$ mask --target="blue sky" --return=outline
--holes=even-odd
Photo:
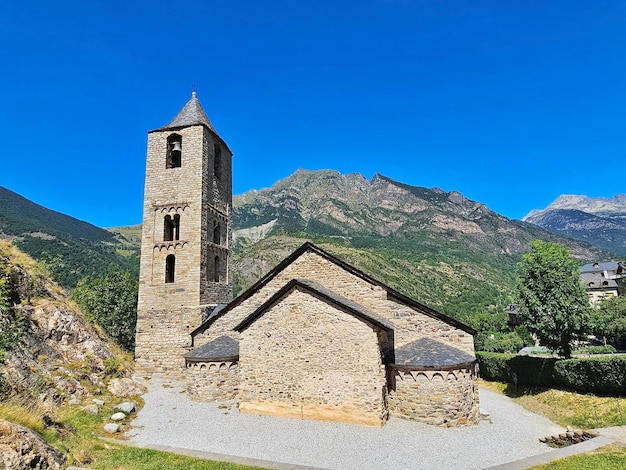
[[[0,130],[2,162],[0,184],[46,207],[107,227],[141,223],[147,132],[168,123],[187,101],[195,83],[199,99],[217,131],[234,153],[234,194],[270,186],[298,169],[334,169],[343,173],[382,174],[408,184],[458,191],[509,218],[521,218],[533,208],[544,208],[562,193],[609,197],[626,191],[623,176],[626,152],[626,1],[456,1],[442,0],[286,1],[191,0],[181,1],[46,1],[4,2],[0,16]]]

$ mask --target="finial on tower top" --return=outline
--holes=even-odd
[[[195,84],[193,84],[192,87],[192,97],[197,97],[197,88]]]

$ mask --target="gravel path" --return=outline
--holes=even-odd
[[[484,389],[480,390],[481,408],[491,415],[492,423],[483,421],[479,425],[460,428],[440,428],[392,417],[383,428],[375,428],[346,424],[260,416],[238,412],[236,407],[225,408],[216,404],[194,402],[185,395],[182,383],[154,378],[146,383],[149,391],[144,395],[145,405],[126,434],[134,442],[140,445],[162,445],[293,464],[333,469],[401,469],[418,468],[439,469],[480,469],[547,452],[552,449],[537,441],[540,437],[563,432],[562,428],[542,417],[529,412],[505,397]]]

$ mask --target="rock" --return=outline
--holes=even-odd
[[[99,408],[97,404],[90,404],[83,407],[83,410],[90,414],[95,415],[97,415],[99,412]]]
[[[57,408],[61,406],[63,401],[58,391],[52,388],[50,388],[45,391],[39,395],[38,399],[45,407],[50,408]]]
[[[105,402],[104,401],[100,399],[95,398],[91,401],[97,405],[100,406],[104,406]]]
[[[74,395],[78,397],[84,396],[88,391],[81,385],[79,381],[73,378],[63,378],[59,377],[55,379],[55,387],[59,390],[68,394],[69,395]]]
[[[108,387],[109,392],[118,397],[126,397],[136,395],[140,395],[145,392],[145,388],[140,384],[129,378],[115,378],[110,381]]]
[[[101,377],[96,373],[93,373],[89,375],[89,380],[92,385],[101,389],[104,389],[105,385]]]
[[[111,434],[119,432],[120,428],[119,424],[113,423],[107,423],[104,427],[104,429],[106,432]]]
[[[111,417],[111,420],[115,421],[119,421],[125,419],[126,417],[126,415],[125,414],[121,412],[116,412],[118,413],[114,413]]]
[[[25,427],[2,420],[0,420],[0,468],[7,469],[60,469],[66,464],[66,458],[63,454],[46,443],[44,439],[36,433]]]
[[[72,398],[68,400],[68,404],[71,405],[79,405],[81,401],[76,398]]]
[[[115,408],[115,409],[123,412],[128,414],[134,411],[135,409],[135,403],[133,402],[125,402],[118,404]]]

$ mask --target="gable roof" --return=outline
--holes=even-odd
[[[393,298],[407,306],[420,310],[423,314],[442,321],[450,325],[460,329],[474,336],[478,332],[470,327],[431,308],[424,305],[397,291],[368,275],[351,265],[342,261],[310,242],[306,242],[291,254],[248,289],[233,300],[230,304],[215,315],[213,315],[205,321],[191,333],[192,341],[195,336],[204,332],[219,318],[249,298],[273,279],[289,265],[306,252],[309,251],[313,252],[369,283],[380,287],[386,291],[388,296]]]
[[[295,289],[299,289],[328,302],[340,309],[352,315],[361,320],[374,325],[387,331],[393,331],[393,324],[356,303],[352,301],[334,293],[320,284],[310,280],[302,279],[292,279],[271,297],[235,327],[233,329],[240,332],[246,329],[266,312],[282,298]]]
[[[415,367],[428,367],[439,368],[447,366],[457,366],[462,364],[471,363],[477,360],[475,356],[447,344],[428,338],[421,338],[396,349],[395,354],[395,362],[394,366],[410,368]]]

